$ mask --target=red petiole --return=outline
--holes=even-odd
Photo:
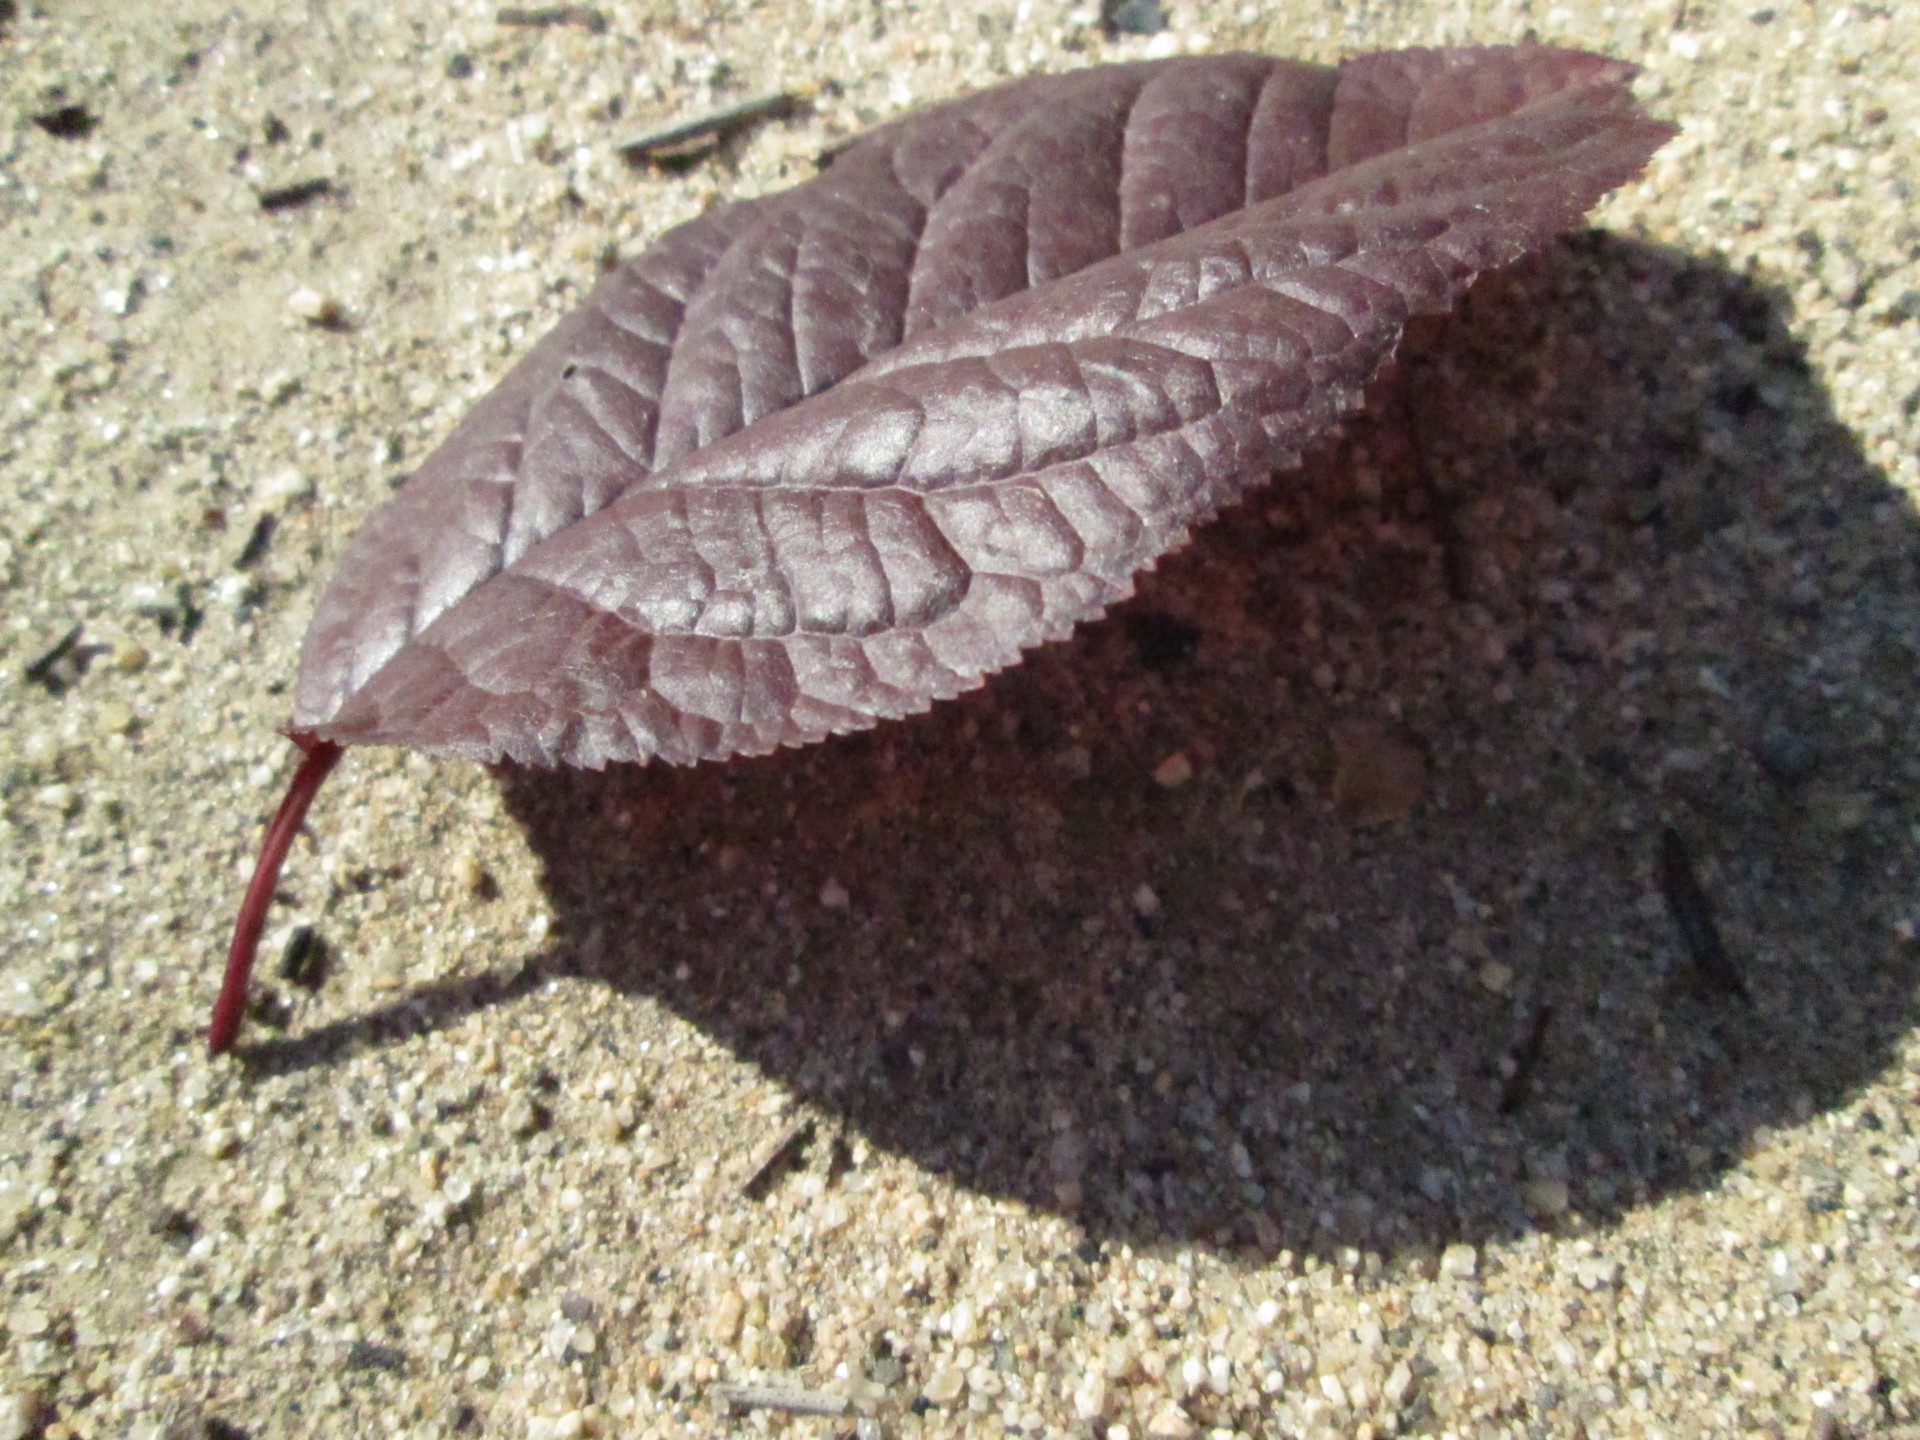
[[[208,1032],[209,1053],[217,1056],[230,1049],[237,1038],[245,1011],[249,978],[281,869],[315,795],[340,758],[343,747],[299,731],[290,737],[305,755],[269,827],[236,922],[225,973]]]

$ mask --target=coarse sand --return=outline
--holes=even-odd
[[[1920,1434],[1920,1044],[1911,1027],[1920,945],[1920,514],[1920,25],[1893,5],[1405,3],[1019,5],[611,0],[518,17],[476,0],[0,4],[0,1251],[0,1438],[793,1434],[797,1436],[1852,1436]],[[803,181],[840,140],[910,107],[1024,72],[1235,47],[1321,59],[1403,45],[1525,36],[1638,60],[1642,98],[1683,133],[1579,233],[1478,286],[1342,446],[1212,525],[1113,617],[927,717],[777,758],[682,771],[534,774],[356,750],[320,799],[286,873],[242,1053],[210,1063],[200,1042],[239,888],[294,755],[277,732],[312,601],[355,525],[617,255],[713,204]],[[786,92],[795,102],[667,169],[627,164],[622,142],[748,99]]]

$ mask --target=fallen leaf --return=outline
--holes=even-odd
[[[1023,80],[911,116],[854,143],[805,186],[711,211],[616,270],[518,365],[353,539],[306,638],[289,732],[307,753],[241,913],[211,1045],[231,1044],[273,876],[314,791],[345,744],[405,744],[439,755],[598,767],[613,761],[692,761],[762,753],[910,714],[966,690],[1130,594],[1136,574],[1353,412],[1411,316],[1445,312],[1476,275],[1540,245],[1637,172],[1673,131],[1646,117],[1625,89],[1633,67],[1603,57],[1531,45],[1368,54],[1334,69],[1250,55],[1184,58]]]

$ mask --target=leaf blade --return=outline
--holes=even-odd
[[[759,753],[926,709],[1125,597],[1137,572],[1351,411],[1411,314],[1444,310],[1475,274],[1538,245],[1635,172],[1670,131],[1643,117],[1624,88],[1631,69],[1595,56],[1526,48],[1363,57],[1337,74],[1249,56],[1115,68],[1022,83],[888,127],[808,186],[672,235],[633,269],[686,253],[679,314],[654,316],[658,364],[609,359],[654,429],[608,439],[627,467],[593,484],[596,432],[554,397],[579,377],[555,358],[588,348],[589,320],[509,378],[501,411],[549,409],[548,470],[577,477],[544,512],[509,487],[523,530],[501,529],[490,574],[471,554],[425,578],[393,560],[394,534],[446,522],[448,481],[422,501],[403,494],[353,565],[415,585],[404,628],[391,595],[339,620],[363,595],[322,601],[293,723],[335,743],[398,743],[477,758],[585,765]],[[1253,157],[1285,148],[1254,125],[1276,90],[1316,127],[1283,164]],[[1209,179],[1161,162],[1189,132],[1230,136],[1246,137]],[[1034,157],[1082,162],[1043,204]],[[1284,172],[1289,189],[1238,207],[1264,180]]]

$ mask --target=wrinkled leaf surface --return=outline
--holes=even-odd
[[[708,213],[613,272],[488,397],[357,536],[322,599],[306,644],[291,729],[308,740],[412,745],[435,753],[591,766],[654,758],[678,762],[764,752],[911,713],[961,691],[1128,595],[1136,573],[1340,422],[1416,314],[1445,311],[1477,273],[1535,248],[1637,172],[1671,131],[1645,117],[1624,89],[1632,68],[1594,55],[1524,47],[1373,54],[1332,69],[1247,55],[1170,60],[1026,80],[921,113],[870,134],[810,184]]]

